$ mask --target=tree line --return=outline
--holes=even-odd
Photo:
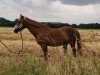
[[[46,24],[47,24],[51,27],[53,28],[57,28],[65,26],[69,26],[75,28],[89,29],[100,29],[100,23],[95,23],[83,24],[85,23],[81,24],[77,25],[78,24],[71,24],[71,25],[67,23],[55,22],[39,22],[45,25]],[[13,21],[11,21],[1,17],[0,20],[0,27],[15,27],[13,26],[17,23],[18,19],[16,19]]]

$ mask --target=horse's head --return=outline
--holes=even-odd
[[[21,15],[20,16],[20,17],[17,23],[14,28],[14,32],[17,33],[23,29],[26,28],[25,17]]]

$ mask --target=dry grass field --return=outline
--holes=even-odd
[[[43,57],[41,57],[43,54],[42,50],[38,44],[36,43],[35,39],[30,32],[26,29],[22,32],[23,34],[24,45],[24,49],[23,53],[19,54],[15,54],[11,53],[0,43],[0,75],[100,75],[100,30],[89,30],[91,29],[85,30],[77,30],[80,32],[82,40],[82,44],[83,56],[79,56],[78,52],[77,55],[77,56],[75,59],[73,56],[72,51],[69,45],[68,46],[68,51],[66,57],[63,53],[63,49],[62,46],[56,47],[49,47],[48,52],[48,56],[49,60],[48,63],[45,62]],[[6,45],[14,52],[19,52],[21,49],[21,43],[20,34],[16,34],[13,32],[13,28],[0,28],[0,40]]]

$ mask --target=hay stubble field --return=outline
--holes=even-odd
[[[69,45],[68,44],[68,49],[66,57],[63,53],[63,49],[62,46],[56,47],[49,47],[48,52],[48,56],[49,60],[47,64],[41,56],[43,55],[43,54],[42,50],[38,44],[36,43],[35,39],[30,32],[26,29],[22,32],[23,34],[24,45],[24,49],[23,53],[19,54],[14,54],[10,53],[0,42],[0,75],[100,75],[100,30],[90,30],[92,29],[84,30],[78,29],[79,33],[80,32],[82,40],[82,44],[83,56],[80,56],[77,52],[77,56],[75,59],[73,56],[72,51]],[[21,43],[20,34],[16,34],[13,32],[13,28],[0,28],[0,40],[6,44],[12,51],[17,52],[21,50]]]

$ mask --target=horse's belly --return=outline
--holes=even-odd
[[[38,45],[39,43],[40,45],[44,43],[48,46],[60,46],[68,43],[68,40],[58,39],[59,38],[56,39],[52,38],[48,37],[50,38],[45,37],[45,38],[38,41]]]
[[[68,43],[68,36],[66,36],[66,34],[64,32],[60,33],[62,32],[56,33],[58,32],[54,33],[48,33],[48,35],[46,34],[40,38],[38,38],[38,41],[41,46],[41,43],[44,43],[48,46],[60,46]],[[39,36],[38,35],[38,37],[39,37]]]
[[[49,41],[49,46],[60,46],[68,43],[68,40],[58,39],[51,39],[51,41]]]

